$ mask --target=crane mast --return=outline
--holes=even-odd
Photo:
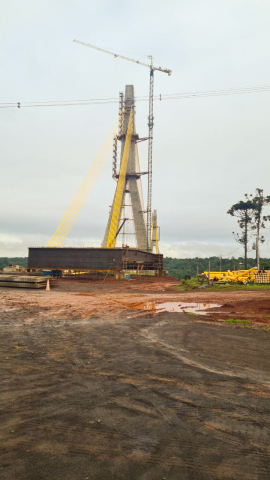
[[[150,67],[150,77],[149,100],[149,110],[148,125],[149,129],[148,140],[148,182],[147,205],[147,250],[151,251],[152,248],[151,243],[152,214],[152,156],[153,134],[154,119],[153,114],[153,103],[154,81],[154,70]]]
[[[170,76],[172,72],[170,69],[164,69],[160,67],[154,67],[153,62],[153,56],[147,56],[150,60],[150,65],[110,51],[101,48],[96,46],[79,41],[75,39],[73,41],[84,46],[86,46],[110,55],[114,56],[114,58],[119,58],[150,68],[150,77],[149,100],[149,110],[148,125],[149,129],[148,142],[148,182],[147,205],[147,250],[151,251],[152,248],[151,243],[152,213],[152,160],[153,138],[153,125],[154,127],[153,106],[154,82],[154,71],[160,71],[166,73]]]

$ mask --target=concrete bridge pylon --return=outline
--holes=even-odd
[[[147,234],[145,216],[145,212],[142,190],[141,179],[141,175],[148,172],[140,172],[140,167],[136,142],[140,139],[136,131],[134,101],[134,85],[126,85],[124,98],[120,99],[120,111],[124,106],[124,111],[121,124],[115,144],[115,152],[113,176],[117,181],[119,177],[116,168],[117,141],[121,141],[120,167],[122,161],[131,107],[133,116],[133,131],[131,139],[128,162],[125,179],[125,185],[123,192],[121,203],[121,212],[124,212],[125,202],[128,193],[130,197],[134,226],[134,233],[138,250],[147,250]],[[112,217],[113,208],[112,206],[109,216],[102,245],[103,249],[107,247],[108,239]],[[117,231],[123,220],[123,215],[120,214]],[[115,191],[113,205],[114,205],[116,193]]]

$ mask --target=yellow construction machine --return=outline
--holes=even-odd
[[[247,283],[251,282],[260,283],[270,283],[270,271],[258,271],[256,267],[254,267],[248,270],[241,270],[221,272],[203,271],[203,277],[208,279],[209,276],[209,281],[213,282],[222,283],[234,283]]]

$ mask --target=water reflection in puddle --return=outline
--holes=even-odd
[[[220,304],[210,303],[203,303],[177,302],[165,302],[161,303],[155,302],[143,302],[127,306],[131,308],[143,310],[150,311],[154,313],[165,312],[174,312],[191,313],[199,315],[206,315],[211,312],[205,311],[208,309],[217,308],[222,306]]]

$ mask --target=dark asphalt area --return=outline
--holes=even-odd
[[[166,313],[129,318],[126,311],[111,320],[94,317],[87,320],[71,317],[49,319],[39,314],[38,321],[26,322],[30,311],[16,310],[2,314],[0,326],[1,371],[0,376],[0,480],[110,480],[261,479],[270,479],[270,333],[266,331],[201,322],[181,313]]]

